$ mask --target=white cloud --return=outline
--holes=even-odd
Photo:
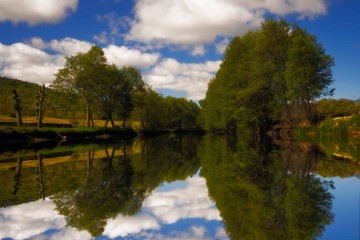
[[[78,4],[78,0],[45,0],[16,0],[16,3],[12,0],[0,0],[0,22],[5,21],[10,21],[14,23],[22,22],[26,22],[32,25],[43,23],[56,23],[63,19],[71,12],[76,12]]]
[[[224,228],[222,227],[223,228],[218,228],[216,231],[216,238],[219,239],[229,239],[226,233]]]
[[[219,42],[215,44],[216,52],[219,54],[223,54],[227,46],[229,45],[230,41],[228,38],[225,38]]]
[[[160,54],[156,53],[146,53],[142,52],[139,50],[135,49],[131,49],[124,46],[120,46],[110,45],[105,48],[104,47],[104,52],[109,62],[114,64],[119,67],[128,66],[145,67],[149,67],[155,64],[158,60],[160,56]]]
[[[75,55],[79,52],[86,52],[90,49],[93,44],[89,42],[67,37],[60,40],[55,39],[48,42],[46,42],[40,38],[38,37],[34,37],[28,41],[28,44],[36,48],[41,49],[49,49],[58,53],[65,56],[71,56]]]
[[[136,234],[146,230],[151,230],[158,229],[161,227],[155,218],[147,214],[144,215],[129,217],[119,216],[112,220],[108,221],[107,225],[104,231],[104,235],[106,235],[111,238],[114,238],[119,236],[124,237],[131,234]]]
[[[65,56],[72,56],[79,52],[87,52],[92,46],[91,42],[77,40],[72,38],[66,38],[59,40],[53,40],[46,42],[38,37],[36,37],[29,40],[28,44],[22,43],[15,43],[11,45],[5,45],[0,43],[0,75],[21,80],[42,84],[46,84],[50,83],[55,79],[54,75],[57,71],[59,69],[63,67],[65,63]],[[120,67],[125,66],[135,66],[140,68],[144,68],[152,66],[157,62],[161,55],[157,53],[146,53],[136,49],[132,49],[122,46],[110,45],[103,49],[108,61]],[[50,50],[56,53],[54,54],[50,54],[45,51]]]
[[[65,56],[71,56],[75,55],[80,52],[86,52],[90,49],[93,44],[89,43],[91,42],[83,41],[71,38],[65,38],[61,40],[52,40],[48,43],[48,47],[52,50],[53,50]]]
[[[196,56],[203,56],[206,52],[204,45],[198,45],[194,47],[191,53],[191,55]]]
[[[313,17],[326,13],[327,8],[325,0],[255,0],[251,1],[245,0],[184,0],[180,1],[176,0],[138,0],[135,6],[135,18],[130,24],[131,28],[124,38],[128,40],[142,42],[146,44],[157,44],[161,43],[166,44],[195,45],[214,42],[217,36],[230,36],[242,34],[248,30],[259,26],[266,13],[272,13],[278,15],[296,14],[302,17]]]
[[[109,43],[108,42],[108,34],[104,31],[100,33],[101,34],[95,35],[93,37],[93,39],[97,42],[103,44]]]
[[[168,89],[178,91],[186,91],[188,99],[199,100],[204,98],[208,83],[213,77],[215,73],[219,68],[221,61],[208,61],[204,63],[181,63],[174,59],[168,59],[163,60],[153,68],[149,72],[144,75],[144,79],[152,86],[157,89]]]
[[[64,57],[60,55],[51,55],[41,50],[23,43],[15,43],[11,45],[4,45],[0,43],[0,75],[31,82],[43,84],[50,83],[54,80],[54,74],[58,69],[64,65],[65,61]]]

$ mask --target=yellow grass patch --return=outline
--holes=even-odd
[[[43,123],[58,124],[71,124],[74,126],[86,126],[86,119],[64,119],[58,118],[44,117],[43,119]],[[16,123],[17,119],[16,118],[12,118],[6,115],[1,115],[0,113],[0,122]],[[37,117],[33,116],[23,116],[21,120],[25,123],[37,123]],[[140,122],[136,121],[126,122],[127,127],[132,127],[135,129],[139,128],[140,124]],[[104,127],[106,121],[104,120],[94,120],[94,125],[98,127]],[[116,120],[118,121],[114,121],[115,126],[119,126],[118,127],[122,126],[122,121]],[[109,121],[108,125],[110,128],[111,124]]]

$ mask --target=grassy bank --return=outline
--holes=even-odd
[[[304,128],[297,128],[295,132],[296,139],[297,141],[314,143],[319,144],[321,148],[327,156],[331,156],[336,158],[352,160],[358,162],[360,161],[360,117],[358,114],[357,116],[337,118],[327,119],[322,122],[317,126],[313,126]]]
[[[37,143],[53,141],[54,142],[64,142],[83,141],[81,142],[96,140],[101,140],[113,137],[134,137],[136,134],[132,127],[126,128],[121,128],[122,122],[118,121],[115,122],[116,128],[105,128],[105,120],[98,120],[94,121],[94,126],[89,127],[85,127],[86,123],[86,120],[70,119],[48,118],[43,118],[44,127],[40,128],[36,128],[37,118],[32,116],[24,116],[23,119],[24,126],[20,127],[16,125],[16,119],[4,115],[0,115],[0,145],[14,145],[14,143]],[[135,127],[138,123],[134,123]]]
[[[296,128],[296,138],[299,140],[309,140],[313,139],[318,140],[323,140],[341,138],[348,138],[346,139],[354,138],[360,138],[360,115],[345,117],[335,118],[329,118],[321,122],[319,125],[315,126]]]

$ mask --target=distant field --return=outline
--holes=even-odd
[[[85,126],[86,124],[86,119],[66,119],[54,118],[44,117],[43,119],[43,123],[54,124],[70,124],[74,126]],[[16,118],[12,118],[6,115],[1,115],[0,113],[0,123],[6,124],[7,123],[16,123],[17,119]],[[23,116],[22,119],[23,123],[32,123],[36,124],[38,119],[34,116]],[[94,120],[94,125],[98,127],[102,127],[104,126],[106,121],[104,120]],[[130,123],[133,128],[134,128],[138,127],[139,123],[140,122],[134,121]],[[118,126],[122,126],[122,121],[114,121],[115,125]],[[111,123],[108,123],[108,127],[111,127]]]

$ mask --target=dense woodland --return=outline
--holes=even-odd
[[[0,77],[0,114],[15,117],[15,109],[20,107],[23,116],[38,116],[41,110],[42,116],[72,119],[87,119],[86,125],[91,126],[95,118],[106,120],[105,127],[109,125],[115,127],[114,120],[120,120],[125,128],[130,121],[139,121],[141,130],[193,130],[201,127],[207,130],[225,131],[229,132],[236,131],[252,130],[261,134],[266,132],[276,124],[297,124],[305,122],[312,124],[326,117],[349,116],[360,112],[360,102],[347,99],[319,99],[333,94],[334,89],[328,88],[333,81],[331,68],[334,64],[333,58],[327,54],[321,44],[317,42],[316,37],[297,25],[291,25],[284,21],[266,20],[259,30],[250,31],[242,36],[235,37],[226,49],[220,69],[209,84],[205,99],[199,105],[184,98],[163,97],[143,81],[140,71],[132,66],[119,68],[108,63],[103,51],[100,47],[94,46],[87,52],[67,57],[65,66],[57,72],[52,85],[46,87],[43,104],[39,104],[43,92],[38,84]],[[18,93],[17,104],[14,100],[13,89]]]

